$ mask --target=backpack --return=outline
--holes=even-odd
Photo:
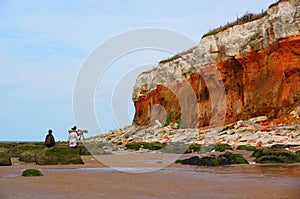
[[[52,137],[54,136],[50,135],[47,135],[45,141],[45,145],[48,147],[54,146],[55,142],[54,144],[54,139]]]

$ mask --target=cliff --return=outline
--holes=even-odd
[[[300,104],[300,0],[282,0],[268,8],[267,13],[261,17],[246,23],[237,24],[214,34],[208,34],[201,39],[199,45],[184,53],[167,60],[160,62],[156,68],[150,71],[140,74],[134,87],[132,97],[136,111],[133,122],[140,126],[148,125],[157,120],[163,123],[177,123],[183,127],[192,128],[210,126],[219,126],[232,123],[238,120],[246,120],[253,117],[264,115],[272,119],[291,120],[286,116]]]

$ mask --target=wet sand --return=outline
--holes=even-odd
[[[133,154],[122,154],[122,156],[103,156],[104,159],[109,159],[110,163],[116,166],[122,161],[117,170],[99,163],[93,156],[82,156],[85,163],[84,165],[64,165],[42,166],[31,164],[23,164],[13,159],[14,166],[5,167],[0,167],[0,199],[27,198],[37,199],[68,198],[223,198],[227,199],[240,198],[252,198],[277,199],[281,198],[300,199],[300,164],[282,165],[237,165],[212,168],[192,166],[171,165],[164,167],[164,161],[171,157],[164,157],[163,161],[158,161],[158,156],[154,154],[146,155],[137,154],[140,158],[135,157],[139,165],[135,167],[130,167],[132,163],[131,159]],[[43,174],[41,177],[21,177],[23,169],[34,168],[40,169]],[[133,173],[147,167],[155,168],[154,172]],[[143,161],[151,156],[153,161]],[[119,172],[120,168],[124,170],[130,172]]]

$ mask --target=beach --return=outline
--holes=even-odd
[[[122,156],[115,158],[111,155],[106,155],[105,158],[110,160],[111,165],[116,160],[115,167],[121,160],[125,162],[118,169],[108,167],[97,160],[97,157],[91,156],[81,156],[85,164],[79,165],[54,165],[40,166],[33,163],[21,163],[16,158],[12,158],[13,166],[4,166],[0,167],[0,199],[27,198],[35,199],[62,198],[161,198],[223,198],[227,199],[240,198],[263,198],[268,199],[279,198],[300,199],[300,164],[283,164],[261,165],[256,164],[244,165],[236,165],[217,167],[184,166],[175,164],[165,165],[161,166],[164,162],[156,161],[140,161],[138,166],[132,167],[126,163],[124,160],[132,158],[132,154],[122,154]],[[23,169],[34,168],[38,169],[42,172],[43,176],[37,177],[21,177]],[[144,168],[151,168],[157,168],[153,171],[139,172]],[[146,156],[156,160],[155,154],[151,154]]]

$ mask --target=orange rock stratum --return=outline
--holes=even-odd
[[[174,60],[167,62],[161,62],[156,69],[142,74],[138,77],[133,94],[133,99],[136,111],[133,121],[139,125],[147,125],[156,120],[162,122],[175,122],[187,127],[217,126],[232,123],[238,120],[251,118],[256,116],[265,115],[272,119],[289,120],[289,113],[300,105],[300,2],[295,0],[281,1],[275,5],[269,7],[266,16],[247,23],[234,26],[214,35],[204,37],[192,51]]]

